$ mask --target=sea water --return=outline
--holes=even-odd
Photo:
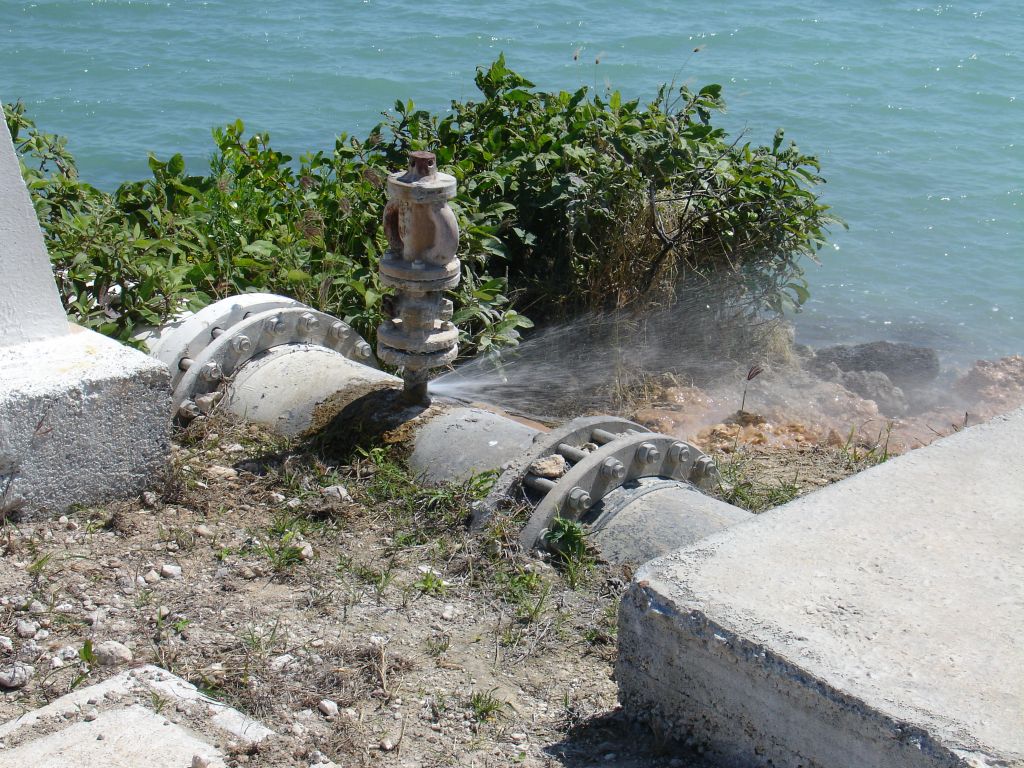
[[[180,151],[201,172],[212,149],[210,128],[241,117],[251,130],[270,131],[275,146],[294,154],[332,147],[337,132],[365,134],[397,98],[443,113],[451,100],[474,97],[473,71],[504,52],[510,66],[547,89],[618,89],[627,97],[651,98],[659,83],[722,84],[730,108],[723,124],[745,140],[768,143],[777,127],[821,159],[826,200],[850,227],[836,230],[818,265],[807,264],[812,299],[796,320],[800,340],[815,344],[890,338],[933,346],[951,363],[1024,352],[1024,55],[1024,4],[1018,0],[805,2],[683,0],[436,0],[267,0],[257,3],[223,0],[0,0],[0,99],[23,99],[42,128],[67,135],[85,178],[106,189],[147,175],[146,152],[164,156]]]

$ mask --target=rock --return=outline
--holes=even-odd
[[[16,632],[19,637],[26,639],[34,637],[40,626],[37,622],[19,619],[16,624]]]
[[[152,510],[158,506],[159,500],[157,494],[151,491],[144,491],[141,497],[143,505]]]
[[[833,362],[843,371],[878,371],[887,375],[893,384],[901,388],[922,386],[932,381],[938,376],[940,369],[938,355],[934,349],[884,341],[879,341],[850,346],[842,345],[818,349],[810,367],[816,373]]]
[[[130,663],[133,659],[133,655],[130,649],[123,644],[117,641],[110,640],[100,643],[94,647],[94,652],[97,662],[103,666],[112,666]]]
[[[44,604],[37,600],[32,600],[28,607],[29,612],[33,614],[45,614],[48,610]]]
[[[13,664],[0,668],[0,687],[7,689],[15,689],[23,687],[31,679],[34,674],[34,667],[20,662],[14,662]]]
[[[224,480],[236,478],[239,473],[235,469],[228,467],[217,465],[211,465],[205,469],[206,476],[212,479]]]
[[[0,652],[10,654],[14,652],[13,643],[12,638],[5,636],[0,636]]]
[[[514,743],[519,744],[524,743],[527,739],[527,734],[520,732],[514,732],[509,735],[510,740]]]
[[[286,501],[286,506],[291,509],[298,509],[302,504],[301,498],[295,497]]]
[[[208,768],[212,763],[212,759],[204,755],[196,754],[192,757],[191,768]]]
[[[389,752],[394,750],[396,746],[395,742],[390,738],[386,738],[381,741],[379,746],[381,751]]]
[[[305,561],[311,561],[314,557],[314,551],[312,545],[308,542],[304,542],[300,550],[300,555],[301,559]]]
[[[209,414],[221,400],[223,396],[223,392],[217,391],[195,397],[195,403],[200,412],[204,414]]]
[[[268,495],[271,501],[278,504],[282,503],[287,499],[284,495],[278,492],[273,492]]]
[[[455,606],[450,604],[445,605],[441,615],[441,618],[446,621],[454,621],[457,614]]]
[[[180,579],[182,576],[182,570],[180,566],[172,564],[162,564],[160,571],[160,576],[169,579]]]
[[[272,671],[280,673],[295,662],[296,658],[291,654],[286,653],[273,658],[269,663],[269,667]]]
[[[157,584],[160,580],[160,576],[155,570],[151,569],[143,576],[144,581],[149,585]]]
[[[333,717],[337,716],[339,712],[339,708],[337,703],[328,699],[323,699],[318,703],[317,707],[320,712],[327,717]]]
[[[559,454],[553,454],[534,461],[530,466],[529,471],[539,477],[553,479],[561,478],[568,470],[568,465],[564,457]]]
[[[85,712],[83,716],[83,720],[87,722],[95,721],[98,717],[98,712],[96,709],[92,709]]]
[[[342,501],[352,501],[352,497],[346,488],[341,485],[333,485],[322,488],[321,492],[324,496],[338,499]]]
[[[205,525],[199,525],[194,528],[194,532],[197,537],[210,539],[214,537],[214,532],[210,528]]]
[[[965,375],[957,379],[953,386],[957,392],[972,401],[981,400],[998,406],[1002,409],[1015,407],[1024,403],[1024,356],[1014,355],[994,361],[977,361]]]
[[[887,375],[879,371],[850,371],[841,373],[841,382],[844,387],[866,399],[874,401],[882,413],[888,416],[898,416],[903,415],[908,411],[909,407],[903,391],[900,387],[895,386]]]

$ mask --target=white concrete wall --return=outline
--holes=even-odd
[[[23,182],[17,157],[5,123],[0,121],[0,199],[0,348],[68,333],[68,324],[52,274],[51,264],[28,192]]]

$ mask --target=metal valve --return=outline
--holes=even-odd
[[[387,181],[388,199],[382,220],[389,245],[379,265],[382,284],[394,288],[394,296],[384,306],[390,317],[379,326],[377,350],[381,360],[403,369],[405,397],[411,402],[428,403],[427,384],[429,370],[453,362],[458,352],[458,331],[451,321],[452,303],[444,298],[444,292],[458,285],[460,278],[460,260],[455,256],[459,242],[459,231],[454,213],[447,202],[456,195],[456,178],[437,170],[435,154],[429,152],[415,151],[410,153],[408,170],[390,174]]]

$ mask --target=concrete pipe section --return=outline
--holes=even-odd
[[[636,423],[608,416],[579,418],[551,431],[536,423],[524,423],[496,410],[451,403],[411,402],[399,379],[376,369],[371,347],[345,323],[289,298],[266,294],[246,294],[218,302],[169,324],[148,340],[151,353],[172,370],[173,405],[177,419],[185,421],[218,408],[289,437],[315,433],[330,424],[364,435],[404,427],[411,443],[410,467],[425,483],[460,482],[486,470],[500,473],[490,496],[478,509],[474,523],[478,527],[511,498],[535,507],[520,537],[525,549],[544,547],[546,531],[557,517],[587,523],[595,543],[608,561],[639,564],[749,518],[749,514],[699,492],[716,489],[720,481],[713,461],[694,446],[670,436],[653,433]]]
[[[166,363],[172,375],[174,417],[185,422],[218,406],[239,417],[265,425],[284,436],[297,436],[321,428],[349,404],[371,391],[401,385],[401,380],[378,370],[371,347],[346,323],[287,297],[255,293],[226,298],[166,325],[146,340],[151,355]]]

